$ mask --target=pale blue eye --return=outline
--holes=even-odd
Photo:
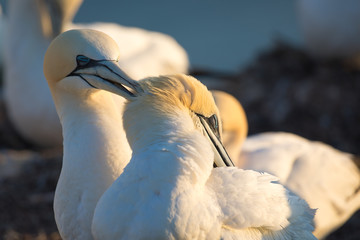
[[[90,62],[90,58],[87,57],[82,55],[78,55],[76,58],[76,59],[78,66],[85,66]]]

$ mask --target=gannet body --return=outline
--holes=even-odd
[[[314,212],[307,206],[306,202],[289,192],[281,185],[276,183],[277,178],[271,175],[252,171],[247,171],[233,167],[222,167],[213,169],[214,155],[223,146],[212,147],[213,142],[202,133],[202,119],[204,119],[214,131],[219,128],[218,120],[214,120],[218,113],[211,94],[200,82],[191,77],[183,75],[173,75],[150,78],[139,81],[142,90],[133,92],[134,96],[122,95],[129,100],[124,113],[124,125],[129,143],[133,151],[132,158],[122,174],[103,195],[97,204],[94,215],[92,229],[95,239],[299,239],[316,239],[312,234],[312,220]]]
[[[330,146],[320,142],[314,142],[290,133],[275,133],[271,132],[254,135],[247,138],[242,147],[241,161],[245,163],[242,168],[260,171],[265,171],[279,177],[281,183],[306,200],[312,208],[317,208],[315,219],[315,228],[314,235],[319,238],[324,238],[345,223],[360,207],[360,172],[357,166],[354,162],[354,156],[350,154],[338,151]]]
[[[88,28],[102,31],[113,37],[118,44],[121,52],[120,65],[131,77],[137,79],[152,75],[167,74],[181,72],[186,72],[189,64],[186,52],[174,39],[167,35],[135,28],[130,28],[108,23],[84,24],[72,24],[72,19],[82,1],[78,0],[46,1],[40,0],[10,0],[9,5],[7,28],[4,50],[5,72],[4,87],[6,108],[10,118],[15,127],[24,138],[35,145],[45,147],[62,146],[61,128],[49,90],[43,75],[42,68],[44,54],[52,39],[63,31],[75,28]]]
[[[130,159],[131,154],[122,125],[122,111],[123,107],[120,103],[125,101],[121,98],[108,92],[92,88],[88,83],[75,74],[69,75],[75,68],[81,71],[81,67],[87,64],[86,59],[82,58],[82,54],[86,54],[96,60],[111,59],[108,63],[111,69],[104,65],[92,68],[93,73],[96,72],[101,76],[111,75],[116,70],[125,76],[115,63],[119,57],[119,52],[116,42],[103,33],[91,30],[66,32],[55,39],[47,51],[44,62],[44,72],[50,88],[63,129],[64,145],[63,163],[55,194],[54,205],[55,219],[62,239],[92,239],[91,230],[92,215],[98,200],[103,193],[120,174]],[[95,47],[101,47],[101,51]]]
[[[298,0],[297,2],[298,18],[305,42],[305,46],[313,56],[329,58],[330,57],[354,57],[360,55],[360,44],[358,40],[360,37],[360,2],[355,0],[344,1],[336,0]]]
[[[249,137],[244,141],[243,137],[240,133],[247,130],[242,122],[246,121],[246,117],[243,113],[240,103],[231,98],[225,94],[221,95],[217,94],[215,100],[219,107],[220,115],[224,122],[223,126],[224,136],[229,132],[233,135],[238,135],[237,137],[233,137],[234,141],[228,141],[224,146],[233,149],[238,148],[238,152],[234,151],[235,155],[230,155],[237,166],[247,169],[267,172],[279,177],[281,183],[297,194],[308,202],[311,208],[318,208],[315,217],[315,230],[314,235],[319,238],[323,238],[330,233],[342,225],[360,206],[360,173],[358,168],[353,160],[355,157],[350,154],[341,152],[323,143],[310,141],[306,139],[291,133],[273,132],[257,134]],[[232,112],[222,111],[222,106],[232,109]]]
[[[44,28],[42,23],[44,19],[41,14],[39,1],[27,0],[14,0],[8,1],[7,22],[6,34],[4,36],[4,101],[9,118],[18,132],[28,141],[41,146],[61,146],[62,141],[61,128],[51,96],[42,71],[43,59],[46,49],[48,46],[52,33]]]

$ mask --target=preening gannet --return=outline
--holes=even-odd
[[[61,128],[42,69],[44,54],[52,39],[63,31],[76,28],[86,28],[98,30],[106,33],[114,39],[119,46],[121,54],[120,65],[131,77],[136,79],[154,75],[187,72],[189,62],[185,50],[170,36],[137,28],[125,27],[111,23],[73,24],[71,21],[83,0],[8,0],[7,27],[4,42],[4,62],[5,66],[4,89],[5,102],[8,114],[17,131],[27,140],[37,146],[45,147],[62,146]]]
[[[92,239],[90,227],[95,206],[101,195],[120,174],[130,159],[131,153],[122,125],[122,105],[123,99],[111,93],[93,88],[91,80],[86,80],[90,77],[97,79],[120,77],[126,78],[125,74],[121,71],[117,64],[119,57],[118,45],[106,34],[93,30],[72,30],[62,34],[55,39],[47,50],[44,61],[44,73],[49,85],[63,129],[64,145],[63,164],[59,180],[56,188],[54,204],[55,219],[62,239]]]
[[[277,178],[268,174],[244,170],[233,167],[213,168],[213,161],[219,157],[226,162],[230,162],[222,152],[225,152],[219,139],[221,125],[217,108],[210,92],[197,80],[187,75],[171,75],[143,79],[139,81],[139,86],[133,87],[129,90],[120,86],[121,82],[111,79],[90,83],[95,87],[102,87],[106,81],[117,82],[108,89],[128,99],[123,116],[125,129],[129,143],[133,151],[132,158],[122,174],[103,195],[96,206],[93,220],[92,231],[95,239],[304,239],[316,239],[312,234],[312,220],[314,211],[309,208],[305,201],[292,194],[276,182]],[[219,165],[216,160],[214,165]]]
[[[318,209],[315,216],[315,230],[314,235],[319,238],[323,238],[342,225],[354,212],[360,208],[360,172],[353,160],[355,157],[350,154],[341,152],[323,143],[310,141],[299,136],[290,133],[274,132],[270,132],[255,135],[248,137],[243,144],[241,140],[236,141],[236,139],[241,139],[243,135],[234,138],[233,142],[228,141],[224,146],[233,149],[237,147],[240,154],[236,156],[231,156],[237,166],[247,169],[267,172],[275,175],[280,178],[280,182],[304,199],[309,203],[310,207]],[[223,130],[224,136],[229,132],[233,134],[242,133],[242,125],[241,121],[246,121],[245,116],[239,107],[240,103],[224,94],[219,96],[219,93],[215,99],[216,103],[221,102],[218,106],[223,123]],[[230,114],[226,109],[224,113],[222,106],[233,109]],[[234,120],[239,121],[238,125]],[[225,123],[235,123],[231,125]]]
[[[298,19],[305,41],[305,46],[312,55],[325,58],[336,57],[359,57],[360,53],[360,44],[359,40],[360,36],[360,2],[356,0],[340,1],[342,0],[297,0]]]

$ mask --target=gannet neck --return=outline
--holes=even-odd
[[[68,94],[57,96],[58,101],[56,106],[60,116],[63,128],[64,144],[64,149],[63,164],[58,184],[56,190],[54,204],[55,216],[61,236],[65,239],[92,239],[90,227],[94,208],[98,200],[103,193],[120,174],[130,158],[131,152],[127,144],[126,136],[122,127],[122,122],[120,114],[121,106],[115,104],[113,97],[110,93],[97,90],[95,93],[89,93],[85,101],[79,102],[79,96]],[[110,144],[115,138],[119,144]]]
[[[13,0],[9,1],[8,12],[8,26],[7,30],[9,35],[9,41],[23,42],[28,41],[35,38],[41,41],[43,37],[47,36],[47,32],[51,31],[48,19],[45,18],[44,13],[44,9],[42,9],[42,1],[26,0]],[[13,37],[16,35],[17,37]]]
[[[185,174],[192,177],[201,175],[206,177],[211,172],[214,155],[211,149],[208,141],[194,125],[194,121],[187,111],[183,108],[178,108],[174,107],[170,112],[159,106],[153,108],[150,106],[144,106],[138,102],[129,102],[124,113],[124,126],[126,130],[129,142],[134,154],[132,160],[136,164],[146,164],[154,166],[164,165],[173,167],[173,170],[178,172],[167,171],[169,178],[174,179],[180,174]],[[154,171],[159,171],[159,174],[153,174],[157,182],[156,176],[163,176],[163,169],[154,167]],[[193,156],[193,159],[185,161],[186,156]],[[151,160],[142,156],[144,156],[151,156]],[[166,156],[166,162],[164,162],[164,156]],[[141,158],[136,155],[140,153]],[[138,112],[135,117],[134,112]]]

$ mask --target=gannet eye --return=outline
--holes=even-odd
[[[90,58],[87,57],[82,55],[79,55],[76,57],[77,65],[83,67],[87,65],[90,61]]]
[[[219,127],[218,120],[217,116],[215,114],[208,118],[209,120],[209,124],[213,126],[211,127],[215,128],[213,129],[219,131]]]
[[[215,115],[215,114],[209,117],[206,117],[200,114],[197,114],[199,117],[206,121],[211,130],[218,139],[220,139],[220,134],[219,123],[217,115]]]

